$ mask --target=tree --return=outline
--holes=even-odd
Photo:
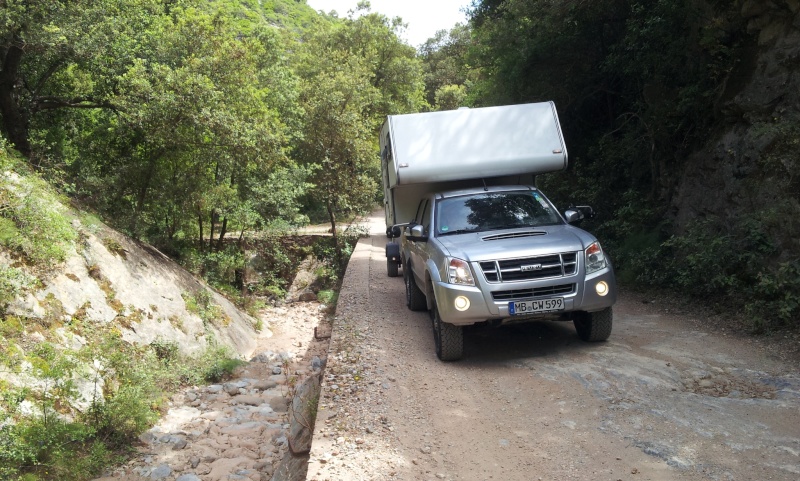
[[[402,27],[402,21],[369,12],[368,4],[361,3],[358,12],[343,20],[332,19],[328,27],[316,30],[304,39],[302,52],[297,64],[298,75],[303,79],[301,100],[305,113],[302,139],[297,152],[302,162],[314,170],[310,181],[315,185],[309,194],[312,201],[323,205],[335,236],[338,219],[343,215],[363,214],[374,204],[379,194],[377,181],[380,177],[377,141],[379,129],[387,115],[418,111],[424,106],[421,67],[413,48],[403,43],[397,36],[397,30]]]
[[[241,34],[228,16],[199,9],[175,7],[155,23],[143,43],[142,54],[119,78],[116,91],[112,98],[116,113],[104,112],[85,122],[81,127],[99,133],[82,140],[82,154],[71,162],[73,178],[82,179],[82,188],[133,235],[169,245],[177,237],[195,236],[203,248],[205,233],[211,248],[219,248],[234,219],[250,219],[242,213],[252,209],[252,197],[257,190],[257,182],[267,181],[270,172],[288,162],[285,152],[288,123],[294,123],[296,101],[294,79],[287,67],[276,34],[267,25],[253,26],[247,35]]]
[[[466,106],[469,88],[474,82],[474,77],[480,71],[469,66],[469,52],[472,47],[471,27],[458,24],[449,31],[440,30],[420,47],[419,56],[422,62],[424,71],[426,101],[437,110],[446,110]]]
[[[21,153],[29,157],[33,151],[29,136],[32,121],[41,113],[61,109],[80,109],[113,108],[110,97],[116,86],[116,75],[120,74],[137,54],[137,39],[172,2],[153,0],[86,0],[79,2],[63,0],[0,0],[0,22],[3,28],[0,34],[0,115],[2,119],[2,131]]]

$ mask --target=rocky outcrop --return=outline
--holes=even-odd
[[[750,37],[749,45],[742,49],[739,65],[729,76],[721,105],[722,120],[717,131],[710,133],[708,144],[688,159],[673,200],[676,225],[680,233],[693,219],[711,217],[732,225],[749,216],[757,219],[763,229],[772,230],[771,234],[781,244],[782,258],[800,252],[797,240],[800,228],[789,225],[784,220],[800,215],[800,159],[798,155],[800,132],[800,11],[800,0],[747,0],[740,3],[740,13]]]
[[[158,339],[176,343],[181,352],[188,354],[204,349],[211,339],[230,347],[242,357],[249,357],[255,347],[256,332],[254,328],[256,321],[153,247],[137,242],[103,226],[96,225],[88,228],[75,219],[73,224],[80,233],[82,239],[61,268],[44,278],[44,287],[18,299],[9,306],[7,313],[18,317],[38,319],[49,318],[53,321],[67,324],[76,318],[93,323],[106,324],[115,322],[125,340],[132,343],[149,344]]]

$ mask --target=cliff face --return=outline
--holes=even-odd
[[[800,251],[800,224],[796,220],[800,212],[800,0],[748,0],[741,3],[741,15],[747,22],[747,33],[752,36],[751,44],[743,49],[740,63],[731,74],[721,101],[720,121],[716,132],[710,132],[708,144],[689,158],[672,201],[678,232],[684,230],[692,220],[708,218],[717,220],[731,228],[748,221],[770,235],[780,246],[780,259],[796,257]]]

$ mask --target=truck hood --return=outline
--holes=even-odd
[[[594,236],[580,229],[570,225],[559,225],[533,228],[488,231],[436,237],[451,257],[457,257],[471,262],[528,257],[558,253],[582,251],[596,240]]]

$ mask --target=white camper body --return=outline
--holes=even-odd
[[[536,174],[565,170],[567,166],[567,153],[554,102],[538,103],[389,116],[382,129],[380,139],[385,207],[387,228],[394,224],[405,223],[413,219],[418,202],[425,194],[483,185],[531,184]]]

